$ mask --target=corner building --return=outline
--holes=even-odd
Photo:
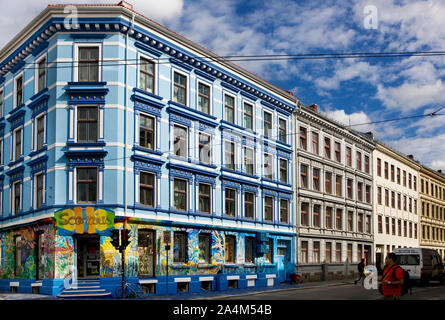
[[[126,252],[126,274],[128,281],[141,283],[156,295],[190,292],[276,285],[287,280],[294,269],[295,238],[296,234],[293,203],[293,132],[292,114],[297,100],[291,95],[137,13],[129,4],[122,2],[117,5],[78,5],[78,24],[66,25],[64,6],[50,5],[0,51],[0,141],[2,148],[0,173],[1,191],[0,242],[1,246],[0,289],[8,290],[13,287],[20,292],[29,292],[36,287],[42,294],[58,295],[63,289],[64,279],[77,275],[78,279],[95,278],[102,288],[113,294],[120,284],[121,268],[120,255],[110,243],[109,228],[130,228],[131,243]],[[103,221],[111,221],[111,227],[102,225]]]
[[[300,105],[294,113],[295,127],[298,133],[295,143],[296,156],[295,165],[297,174],[295,188],[297,201],[296,208],[298,241],[296,261],[298,270],[306,280],[335,279],[354,274],[358,262],[363,258],[369,263],[373,260],[373,205],[372,186],[373,182],[372,171],[373,166],[372,155],[375,145],[371,136],[353,131],[319,113],[317,105],[306,107]]]
[[[374,179],[374,199],[375,217],[374,221],[375,259],[377,265],[383,268],[385,256],[396,248],[419,247],[419,229],[420,223],[418,211],[419,195],[418,184],[419,178],[420,164],[414,160],[413,155],[405,156],[378,141],[373,156],[375,165],[373,173]]]

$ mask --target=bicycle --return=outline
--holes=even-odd
[[[147,297],[149,293],[144,293],[144,290],[141,284],[137,283],[132,283],[125,281],[124,284],[124,296],[122,293],[122,287],[121,285],[117,287],[115,293],[118,298],[124,298],[122,297],[129,298],[140,298]]]

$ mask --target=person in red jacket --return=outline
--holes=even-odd
[[[400,300],[403,282],[404,281],[403,272],[402,268],[397,266],[396,262],[397,256],[393,253],[389,253],[385,259],[385,267],[383,271],[382,280],[382,292],[384,296],[384,300]]]

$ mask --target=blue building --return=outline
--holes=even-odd
[[[139,282],[153,294],[192,292],[275,285],[289,280],[289,274],[294,272],[295,241],[296,235],[293,198],[293,140],[292,115],[297,98],[135,12],[129,4],[122,2],[117,5],[95,6],[76,6],[77,19],[71,19],[64,6],[49,6],[0,51],[0,135],[1,157],[0,178],[1,194],[0,239],[1,243],[0,290],[33,291],[55,295],[62,291],[67,278],[95,278],[102,289],[112,293],[120,283],[121,265],[119,252],[110,244],[109,228],[103,222],[111,220],[112,228],[130,229],[131,243],[126,252],[126,273],[128,281]]]

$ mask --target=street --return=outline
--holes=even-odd
[[[240,300],[382,300],[382,295],[376,290],[366,290],[363,286],[351,284],[340,284],[340,285],[298,288],[293,289],[268,292],[245,295],[222,296],[213,298],[211,299]],[[432,282],[429,286],[422,287],[418,286],[414,286],[412,289],[412,295],[408,294],[402,297],[401,300],[445,300],[445,286]]]

